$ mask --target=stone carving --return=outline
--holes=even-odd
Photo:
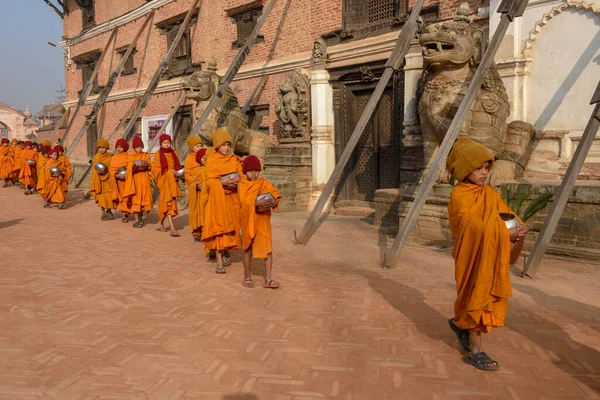
[[[314,41],[312,55],[313,61],[315,64],[320,63],[326,63],[328,59],[327,48],[325,41],[322,37],[320,37]]]
[[[307,122],[309,118],[310,84],[309,79],[301,71],[293,71],[287,75],[283,84],[279,86],[279,96],[280,102],[275,104],[275,111],[281,123],[279,134],[279,143],[294,142],[306,142],[310,141],[310,134]]]
[[[373,81],[376,77],[372,71],[367,67],[365,66],[361,66],[360,68],[361,80],[367,82]]]
[[[266,150],[269,145],[267,136],[260,132],[248,128],[248,117],[242,112],[237,98],[232,89],[228,88],[211,113],[200,131],[200,136],[206,145],[212,145],[211,137],[213,132],[218,128],[223,128],[232,136],[235,153],[241,156],[249,154],[255,155],[262,159],[266,155]],[[213,58],[209,63],[207,71],[197,71],[183,81],[183,86],[188,98],[196,101],[194,120],[198,120],[206,108],[212,97],[216,92],[220,83],[220,77],[216,74],[217,66],[216,62]]]
[[[418,36],[422,49],[425,68],[421,82],[421,95],[418,108],[421,124],[425,157],[429,161],[443,139],[449,127],[479,63],[484,44],[483,32],[469,23],[470,10],[466,2],[459,6],[456,17],[451,21],[429,25],[425,31]],[[461,135],[469,136],[492,150],[497,158],[490,175],[490,183],[493,185],[522,176],[530,156],[535,132],[533,126],[523,121],[506,122],[510,113],[508,95],[496,67],[492,65],[486,73],[484,80],[470,113],[461,130]],[[443,174],[441,181],[447,180],[447,174]]]

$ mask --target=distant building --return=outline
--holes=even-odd
[[[36,137],[35,131],[39,128],[38,123],[33,120],[28,105],[25,112],[22,112],[5,104],[0,101],[0,138],[7,138],[10,140],[14,138],[22,141]]]
[[[54,102],[44,106],[42,110],[36,114],[37,119],[39,122],[40,127],[45,127],[57,121],[63,113],[64,109],[63,105],[59,102]]]

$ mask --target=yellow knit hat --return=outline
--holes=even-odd
[[[109,144],[108,140],[104,139],[100,139],[97,144],[97,148],[102,147],[109,149],[110,148],[110,144]]]
[[[51,142],[49,140],[45,140],[43,143],[43,145],[50,147],[51,146]]]
[[[449,156],[448,157],[446,165],[449,173],[453,175],[456,180],[462,181],[472,172],[479,168],[485,162],[490,161],[490,169],[494,161],[494,156],[491,150],[479,143],[467,137],[460,137],[454,144]]]
[[[213,146],[217,151],[219,147],[220,147],[227,142],[232,143],[232,139],[230,135],[223,129],[217,129],[212,135],[211,139],[212,141]]]
[[[18,139],[16,138],[12,138],[11,141],[11,143],[18,143]]]
[[[188,137],[187,142],[187,143],[189,147],[189,151],[192,152],[194,147],[199,144],[202,144],[202,142],[200,138],[197,136],[196,135]]]

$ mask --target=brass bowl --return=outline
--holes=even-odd
[[[28,165],[32,166],[36,165],[36,161],[31,159],[27,159],[29,160],[26,160],[27,164],[30,164]]]
[[[180,169],[175,172],[175,176],[177,176],[179,178],[183,178],[185,175],[185,170],[183,166],[181,169]]]
[[[125,180],[127,175],[127,168],[125,167],[120,167],[115,174],[115,178],[119,180]]]
[[[95,168],[98,175],[104,175],[108,173],[108,167],[104,164],[100,162],[99,162],[95,164]]]
[[[61,170],[57,167],[53,167],[49,169],[51,170],[49,171],[52,177],[57,177],[61,174]]]
[[[148,169],[150,165],[147,161],[143,160],[136,160],[135,159],[134,164],[137,168],[137,170],[142,171],[144,171]]]
[[[499,214],[503,221],[504,221],[507,228],[508,229],[514,228],[520,225],[519,221],[514,214],[508,213],[501,213]]]

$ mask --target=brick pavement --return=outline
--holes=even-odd
[[[484,338],[488,352],[503,365],[497,373],[480,372],[461,362],[457,343],[445,320],[451,316],[454,293],[452,260],[448,253],[413,246],[405,251],[403,267],[388,272],[378,267],[383,245],[390,243],[388,237],[352,219],[331,217],[305,248],[292,244],[293,229],[301,229],[305,216],[285,213],[274,217],[275,277],[283,284],[279,290],[241,288],[242,270],[238,257],[225,276],[216,276],[213,264],[204,260],[186,225],[179,239],[155,231],[151,225],[139,231],[117,221],[101,222],[94,203],[79,201],[80,192],[69,193],[69,210],[43,209],[39,196],[26,197],[14,187],[0,190],[0,399],[225,399],[229,400],[332,399],[462,399],[475,398],[521,400],[536,399],[600,399],[600,316],[598,266],[573,260],[546,259],[538,280],[532,281],[513,276],[514,294],[510,304],[507,326]],[[178,227],[187,224],[183,215]]]

